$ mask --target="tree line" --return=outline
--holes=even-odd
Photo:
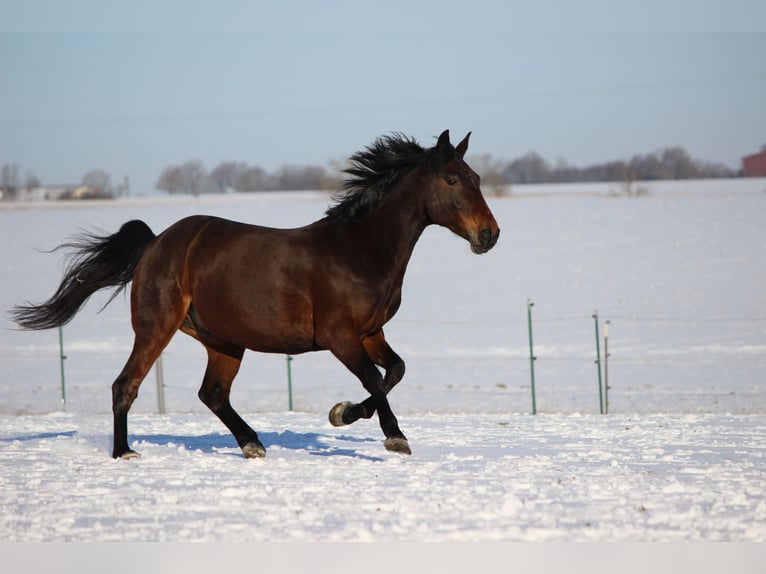
[[[222,162],[211,171],[207,171],[201,160],[191,160],[184,163],[165,167],[156,184],[156,188],[172,194],[189,193],[196,195],[203,193],[222,193],[231,191],[244,192],[308,190],[334,190],[338,187],[341,177],[338,169],[334,169],[311,165],[305,166],[285,165],[270,173],[259,166],[252,166],[244,162]]]
[[[499,175],[506,184],[536,183],[563,183],[578,182],[633,181],[692,179],[725,178],[735,177],[738,173],[721,163],[706,162],[693,159],[682,147],[669,147],[651,154],[634,156],[628,160],[617,160],[593,165],[582,168],[572,166],[561,160],[555,164],[551,164],[534,152],[500,166]]]
[[[635,181],[722,178],[735,177],[741,174],[721,163],[707,162],[694,159],[681,147],[668,147],[650,154],[634,156],[627,160],[617,160],[580,167],[572,166],[562,159],[552,163],[533,151],[510,161],[498,160],[487,154],[470,157],[467,162],[482,176],[483,184],[498,191],[517,184],[588,182],[616,181],[630,183]],[[223,161],[209,172],[201,160],[191,160],[184,163],[167,166],[161,173],[155,185],[157,189],[173,194],[199,194],[208,193],[307,190],[337,190],[344,177],[344,163],[330,162],[327,166],[307,165],[285,165],[270,172],[259,166],[243,162]],[[30,171],[23,172],[17,164],[4,164],[0,170],[0,187],[11,195],[15,190],[40,186],[40,180]],[[97,197],[113,197],[126,193],[129,183],[113,184],[108,173],[95,168],[84,175],[80,184],[92,188]]]
[[[510,161],[497,160],[488,154],[470,157],[468,162],[481,176],[484,184],[494,188],[518,184],[623,181],[624,182],[659,180],[721,178],[735,177],[739,174],[722,163],[706,162],[694,159],[682,147],[669,147],[650,154],[634,156],[628,160],[618,160],[581,167],[571,166],[562,159],[553,164],[534,152]],[[200,160],[194,160],[182,164],[167,166],[155,186],[170,193],[200,193],[234,191],[245,192],[287,190],[336,190],[343,179],[342,166],[336,163],[329,168],[318,166],[283,166],[271,174],[260,167],[241,162],[223,162],[208,173]]]

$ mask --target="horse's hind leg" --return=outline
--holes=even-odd
[[[133,350],[125,366],[112,385],[114,428],[114,440],[112,457],[117,458],[130,458],[139,457],[138,453],[129,448],[128,442],[127,421],[128,412],[136,397],[141,383],[152,366],[172,337],[172,330],[168,335],[147,340],[137,336],[134,345]]]
[[[405,370],[405,363],[398,354],[394,352],[385,339],[384,335],[381,331],[376,334],[366,338],[362,341],[367,354],[375,364],[385,369],[385,376],[383,382],[383,388],[386,395],[403,378]],[[375,398],[371,396],[365,400],[356,404],[349,401],[338,403],[330,410],[328,419],[335,426],[341,426],[351,424],[361,418],[371,418],[375,412]]]
[[[181,292],[173,287],[173,276],[166,274],[145,282],[141,280],[141,272],[139,268],[134,279],[131,295],[132,323],[135,336],[132,352],[122,371],[112,385],[114,428],[113,458],[131,458],[139,455],[128,447],[127,417],[129,409],[137,396],[140,385],[154,363],[182,324],[190,303],[182,296]]]
[[[231,431],[246,458],[257,458],[265,456],[266,452],[256,433],[238,414],[230,404],[230,391],[232,383],[239,369],[244,351],[243,348],[228,348],[225,354],[210,347],[206,347],[208,354],[208,364],[198,396],[223,423]]]

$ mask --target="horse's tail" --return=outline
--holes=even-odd
[[[149,243],[156,237],[147,224],[139,220],[133,220],[124,224],[117,233],[107,236],[100,236],[86,233],[56,248],[70,249],[69,259],[64,278],[55,293],[45,302],[38,305],[30,304],[17,306],[10,312],[14,320],[23,329],[40,330],[58,327],[69,322],[93,293],[102,289],[113,287],[117,288],[104,306],[108,305],[127,285],[133,278],[136,267]]]

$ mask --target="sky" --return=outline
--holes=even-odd
[[[583,166],[682,145],[694,158],[740,168],[740,158],[766,145],[766,3],[761,1],[643,1],[517,2],[512,0],[347,2],[329,1],[246,2],[233,0],[148,2],[0,0],[0,164],[15,163],[48,184],[78,183],[90,169],[105,170],[116,184],[128,177],[133,195],[151,193],[164,166],[199,159],[211,170],[221,161],[242,161],[271,170],[283,165],[326,165],[343,160],[384,133],[403,132],[429,147],[443,129],[450,129],[454,143],[472,131],[469,155],[488,154],[499,160],[511,160],[533,151],[551,161]]]

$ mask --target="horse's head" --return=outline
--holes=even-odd
[[[433,153],[427,197],[426,212],[430,222],[444,226],[470,242],[473,253],[481,254],[490,250],[497,242],[499,235],[499,228],[481,192],[479,175],[470,168],[463,158],[467,150],[470,131],[458,145],[453,147],[449,140],[449,130],[445,130],[439,137],[436,146],[430,151]]]

